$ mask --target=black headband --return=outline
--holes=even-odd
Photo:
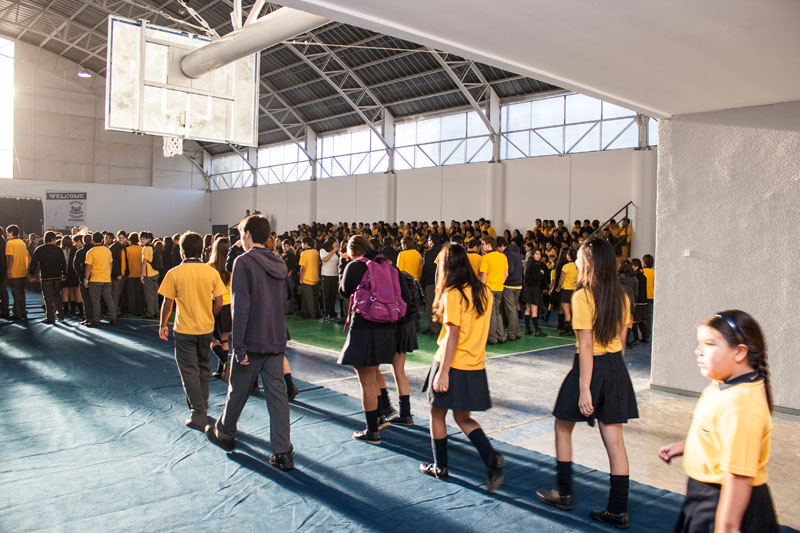
[[[723,319],[740,339],[744,342],[745,341],[745,337],[741,330],[731,316],[724,312],[719,312],[714,315]]]

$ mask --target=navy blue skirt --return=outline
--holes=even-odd
[[[421,390],[427,393],[427,397],[430,404],[436,407],[450,410],[471,412],[472,411],[484,411],[491,408],[491,401],[486,373],[485,369],[468,371],[451,368],[449,374],[449,390],[444,393],[433,392],[432,382],[440,366],[438,362],[434,360]]]

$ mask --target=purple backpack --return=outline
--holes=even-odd
[[[355,292],[350,296],[350,308],[352,312],[360,314],[366,320],[379,323],[388,323],[395,322],[404,316],[406,312],[406,304],[402,297],[398,271],[393,267],[392,262],[379,254],[372,260],[362,257],[356,260],[366,264],[367,270]],[[345,326],[345,331],[349,326],[349,316],[348,322]]]

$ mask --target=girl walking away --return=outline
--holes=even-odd
[[[443,325],[438,338],[438,349],[423,388],[431,405],[430,429],[434,462],[420,464],[420,472],[441,479],[447,478],[448,471],[446,413],[452,409],[455,421],[477,449],[487,468],[487,490],[492,495],[503,485],[505,457],[494,449],[480,426],[471,416],[471,411],[483,411],[492,407],[485,368],[485,350],[491,319],[492,296],[490,290],[475,275],[465,251],[460,245],[450,243],[444,247],[439,265],[443,270],[437,281],[434,304],[434,318]]]
[[[361,398],[366,420],[366,429],[352,433],[354,439],[374,444],[381,444],[381,438],[378,425],[380,392],[378,383],[379,365],[392,363],[395,357],[396,343],[396,322],[383,322],[371,321],[355,311],[355,305],[351,302],[348,334],[338,361],[339,364],[352,365],[358,377],[361,390]],[[339,293],[342,298],[349,299],[358,289],[368,271],[366,260],[379,262],[387,261],[375,251],[366,237],[362,235],[357,235],[350,238],[347,251],[350,260],[343,269],[340,279]],[[391,264],[398,288],[406,292],[399,280],[399,272]],[[406,293],[402,299],[408,300]]]
[[[698,326],[695,354],[702,375],[712,380],[698,400],[686,440],[661,447],[657,453],[668,464],[674,456],[683,455],[683,466],[689,477],[686,496],[675,532],[714,531],[775,532],[780,530],[767,484],[768,474],[766,468],[770,451],[772,398],[768,370],[766,343],[759,324],[747,313],[737,310],[729,310],[713,315]]]
[[[223,380],[227,382],[230,373],[228,367],[228,353],[229,349],[228,340],[232,329],[231,302],[230,286],[231,282],[231,273],[226,270],[225,265],[231,241],[224,237],[219,237],[215,241],[207,264],[218,271],[225,287],[222,303],[223,307],[215,317],[214,331],[210,347],[219,360],[217,368],[212,377]]]
[[[525,327],[525,335],[534,334],[529,325],[532,319],[535,331],[535,336],[542,337],[547,336],[540,328],[538,318],[538,312],[542,302],[542,286],[544,279],[546,267],[541,261],[541,252],[536,249],[526,264],[524,272],[524,292],[523,300],[525,307],[524,315]]]
[[[574,358],[573,366],[561,385],[554,409],[557,465],[557,490],[537,491],[538,498],[543,502],[563,510],[571,510],[574,506],[572,479],[572,448],[571,435],[576,422],[588,422],[592,427],[596,419],[609,458],[611,487],[607,508],[590,512],[591,519],[611,524],[620,529],[627,529],[630,525],[628,510],[629,466],[623,439],[622,426],[629,419],[639,417],[632,384],[623,359],[623,343],[631,321],[630,304],[618,278],[614,250],[607,241],[595,236],[585,240],[578,252],[577,265],[579,271],[578,287],[571,298],[573,325],[576,335],[577,353]]]

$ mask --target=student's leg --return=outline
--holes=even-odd
[[[291,447],[290,436],[290,413],[286,387],[283,378],[283,354],[266,356],[260,371],[270,420],[270,441],[274,454],[288,453]]]
[[[114,305],[117,315],[122,315],[120,306],[122,290],[125,282],[125,278],[117,279],[112,278],[111,287],[111,294]]]
[[[374,433],[378,432],[378,397],[379,391],[376,380],[376,367],[372,366],[354,366],[360,384],[362,405],[365,415],[368,433]]]
[[[56,280],[41,280],[41,288],[45,306],[46,318],[47,321],[53,321],[55,318],[55,314],[57,310],[58,302],[58,292],[56,289]],[[58,283],[60,283],[59,279]]]
[[[520,289],[503,289],[503,307],[508,323],[508,340],[514,340],[520,337],[520,329],[517,305],[519,299]]]
[[[504,481],[503,468],[505,464],[505,459],[503,455],[495,450],[486,436],[481,427],[471,416],[470,412],[453,410],[454,419],[461,430],[469,439],[478,452],[481,458],[487,467],[488,475],[487,488],[489,493],[493,493],[502,486]],[[512,318],[516,319],[516,315]]]
[[[629,466],[623,436],[622,424],[606,424],[599,422],[599,430],[609,458],[610,470],[610,489],[607,512],[617,514],[628,512]],[[598,519],[595,515],[591,517]]]
[[[533,333],[530,327],[531,315],[533,306],[529,304],[526,304],[524,313],[525,333],[526,335],[530,335]]]
[[[26,277],[21,277],[19,278],[12,278],[7,281],[10,288],[12,296],[14,300],[13,305],[13,316],[20,318],[26,318],[26,304],[25,287]]]
[[[441,329],[441,325],[438,323],[433,321],[432,303],[435,298],[435,284],[429,284],[424,287],[425,299],[425,315],[427,326],[426,330],[422,333],[428,333],[437,335]]]
[[[0,317],[5,318],[9,316],[9,302],[8,289],[7,278],[3,277],[0,281]]]
[[[102,287],[102,297],[108,311],[109,317],[110,322],[116,322],[117,316],[117,307],[113,298],[112,293],[112,283],[103,283],[101,289]]]
[[[243,365],[236,361],[235,356],[231,359],[231,370],[224,409],[222,414],[215,425],[218,436],[222,439],[230,441],[235,438],[238,420],[243,409],[248,399],[253,385],[256,381],[265,359],[257,354],[253,354],[252,358],[247,365]]]
[[[190,335],[174,332],[175,344],[175,358],[182,384],[190,411],[190,419],[193,424],[205,426],[207,419],[208,383],[209,369],[207,347],[210,341],[208,335]],[[203,352],[206,358],[201,359]]]
[[[493,299],[492,313],[490,323],[490,330],[488,336],[489,342],[506,342],[506,334],[503,325],[501,313],[503,293],[502,291],[492,291]]]
[[[91,323],[99,323],[101,316],[101,302],[102,284],[95,282],[89,282],[89,294],[91,301],[91,310],[92,312],[89,319]]]
[[[420,466],[420,471],[425,474],[438,478],[447,478],[448,459],[447,454],[447,435],[446,418],[447,410],[442,408],[431,405],[430,410],[430,431],[433,459],[433,463],[422,463]]]
[[[574,505],[572,498],[573,491],[572,478],[572,448],[571,435],[576,423],[555,418],[555,439],[557,466],[556,470],[557,478],[557,488],[553,490],[537,490],[537,495],[541,501],[564,510],[571,510]]]
[[[379,417],[388,417],[393,415],[397,412],[391,404],[387,389],[387,385],[384,377],[380,370],[379,366],[375,366],[376,378],[376,386],[378,390],[378,403]]]
[[[392,369],[399,400],[399,414],[389,420],[394,423],[403,423],[407,424],[411,422],[410,393],[410,385],[405,371],[406,353],[396,353],[393,359],[392,365]]]

